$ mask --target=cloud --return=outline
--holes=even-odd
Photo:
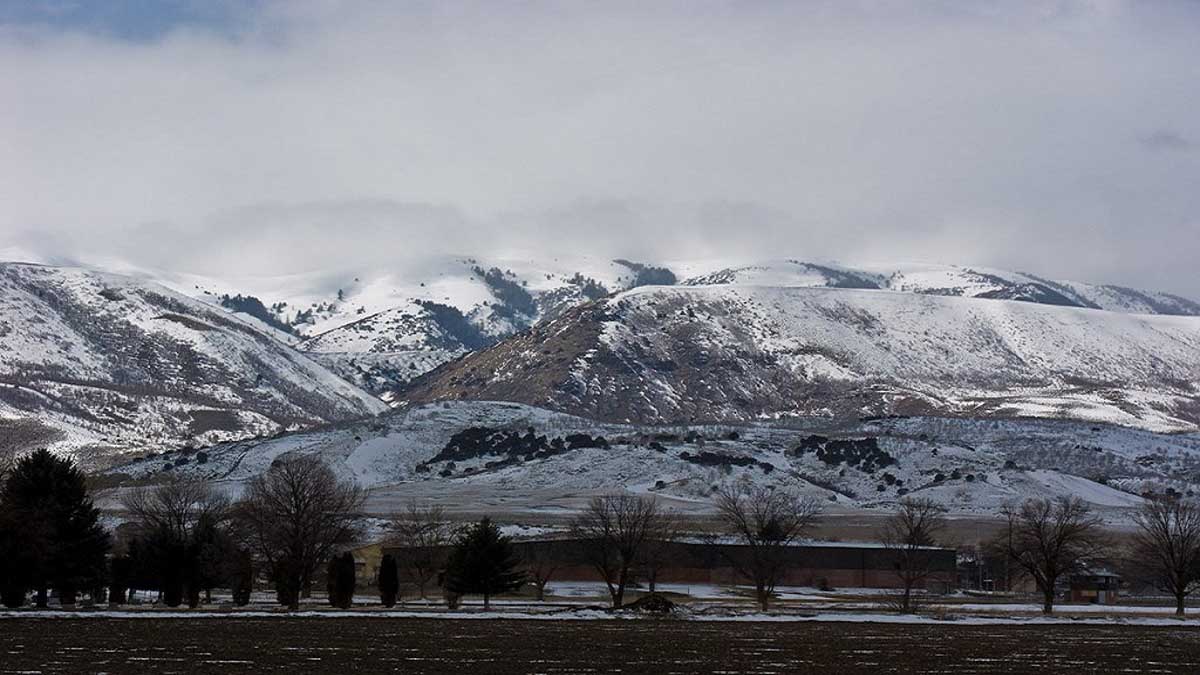
[[[1188,151],[1195,148],[1196,144],[1188,139],[1177,133],[1169,130],[1158,130],[1139,138],[1140,142],[1149,149],[1159,151],[1159,150],[1172,151]]]
[[[739,256],[934,261],[1014,267],[1042,274],[1161,288],[1200,297],[1192,261],[1199,252],[1198,154],[1149,152],[1200,137],[1200,91],[1187,64],[1200,62],[1200,7],[1186,3],[1065,2],[1026,5],[973,2],[898,4],[844,2],[748,3],[716,2],[640,3],[227,3],[218,26],[180,11],[135,36],[82,21],[0,21],[0,238],[68,256],[104,254],[175,269],[292,271],[396,262],[413,256],[520,249],[551,254],[585,251],[623,257]]]

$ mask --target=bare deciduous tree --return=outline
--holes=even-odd
[[[1132,548],[1134,560],[1138,566],[1157,587],[1171,593],[1176,601],[1176,615],[1185,615],[1185,599],[1200,586],[1200,504],[1190,500],[1164,498],[1147,501],[1134,517],[1138,528],[1133,537]]]
[[[896,609],[907,614],[916,610],[912,590],[923,586],[933,572],[936,555],[932,549],[946,529],[945,508],[932,500],[920,498],[908,498],[900,501],[895,512],[884,524],[880,533],[880,538],[885,548],[894,558],[894,571],[904,591],[897,599]]]
[[[648,539],[657,535],[665,515],[654,498],[629,495],[608,495],[592,498],[584,512],[571,522],[571,534],[582,542],[587,559],[605,581],[614,608],[622,607],[626,589],[633,580],[631,574]]]
[[[787,549],[803,536],[815,523],[821,511],[821,502],[785,489],[762,486],[723,487],[715,496],[715,506],[726,531],[742,544],[742,549],[723,553],[736,572],[754,585],[756,598],[763,611],[767,611],[776,586],[785,573],[787,565]]]
[[[1102,531],[1102,521],[1092,513],[1088,505],[1081,498],[1064,496],[1054,499],[1028,499],[1018,507],[1008,505],[1002,510],[1007,522],[994,543],[997,550],[1018,566],[1022,574],[1032,579],[1044,598],[1043,613],[1050,614],[1053,610],[1056,582],[1063,576],[1079,570],[1086,561],[1097,558],[1107,543]]]
[[[638,568],[647,583],[649,592],[656,592],[660,572],[672,562],[671,556],[674,550],[672,543],[681,536],[683,524],[677,514],[665,511],[654,525],[653,531],[649,533],[638,559]]]
[[[393,541],[400,547],[399,561],[418,588],[420,599],[426,599],[426,586],[445,568],[450,544],[455,540],[456,528],[446,516],[443,508],[435,505],[423,507],[413,500],[401,511],[392,516]]]
[[[354,482],[340,480],[319,457],[307,455],[278,459],[266,473],[250,480],[236,510],[237,522],[244,528],[254,551],[272,572],[281,602],[293,610],[298,609],[301,592],[314,578],[321,566],[341,547],[352,543],[358,533],[357,523],[364,498],[363,492]]]
[[[547,541],[528,547],[522,557],[523,562],[522,567],[530,583],[534,586],[537,600],[544,601],[546,587],[558,569],[562,558],[561,543],[552,541]]]
[[[138,487],[124,496],[121,501],[132,523],[144,531],[159,530],[168,532],[180,540],[187,540],[197,528],[206,523],[220,523],[228,518],[231,505],[229,498],[210,483],[197,480],[172,479],[162,485]]]

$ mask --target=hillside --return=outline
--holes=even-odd
[[[380,402],[299,353],[222,310],[148,282],[85,270],[21,264],[2,264],[0,268],[0,420],[13,449],[48,445],[77,453],[84,461],[102,463],[112,454],[191,443],[200,444],[264,434],[375,414],[384,408]]]
[[[1040,417],[1103,421],[1161,431],[1195,431],[1200,420],[1200,318],[1142,315],[1013,301],[830,288],[709,285],[639,288],[576,309],[495,346],[446,365],[415,381],[402,395],[414,403],[447,399],[510,400],[607,421],[646,423],[749,420],[797,416],[845,419],[885,415],[948,415],[997,418]]]
[[[283,342],[293,344],[352,383],[385,398],[416,377],[467,352],[490,345],[580,305],[615,293],[647,285],[722,285],[872,289],[910,295],[931,295],[1000,299],[1132,313],[1200,315],[1200,304],[1172,295],[1117,287],[1048,280],[1027,274],[986,268],[916,263],[890,263],[857,265],[781,260],[734,264],[727,260],[650,262],[582,256],[557,258],[531,257],[409,256],[386,268],[334,268],[293,275],[260,277],[238,272],[218,278],[145,269],[128,271],[230,311]]]
[[[919,417],[838,423],[809,419],[792,424],[704,425],[653,427],[602,423],[522,405],[490,402],[456,402],[413,407],[361,422],[344,423],[272,439],[226,443],[199,451],[174,452],[145,458],[110,470],[109,481],[140,480],[180,473],[234,487],[264,471],[279,457],[288,453],[319,454],[342,475],[372,489],[368,509],[382,514],[413,498],[430,499],[454,508],[551,515],[577,509],[590,495],[621,488],[666,499],[674,506],[689,511],[705,511],[715,485],[739,480],[793,487],[828,501],[831,509],[883,509],[905,495],[926,496],[946,505],[954,512],[992,514],[1000,504],[1032,496],[1078,495],[1107,511],[1137,506],[1143,493],[1194,492],[1200,469],[1200,438],[1192,435],[1165,435],[1102,424],[1037,420],[996,421]]]
[[[1098,419],[1162,430],[1193,429],[1190,355],[1176,359],[1179,340],[1167,340],[1164,369],[1154,372],[1148,362],[1159,347],[1150,343],[1128,364],[1120,348],[1091,347],[1093,321],[1100,336],[1115,326],[1109,340],[1139,345],[1162,326],[1189,345],[1191,332],[1168,319],[1142,315],[1193,315],[1200,305],[1168,294],[1045,279],[1026,274],[985,268],[909,263],[850,265],[783,260],[733,266],[721,261],[674,261],[655,263],[582,257],[549,259],[445,257],[398,260],[395,268],[327,271],[267,278],[235,273],[221,278],[130,269],[148,288],[160,281],[241,325],[286,344],[344,380],[399,406],[410,383],[440,366],[507,339],[526,347],[502,346],[414,384],[406,396],[414,402],[459,396],[518,400],[613,420],[750,419],[792,414],[855,415],[910,411],[993,416],[1030,415]],[[659,310],[637,309],[637,288],[677,283],[663,326],[655,326]],[[799,297],[820,292],[846,300],[840,305],[762,299],[772,293]],[[858,298],[876,298],[860,309],[889,330],[873,333],[858,324]],[[711,299],[745,290],[747,303],[737,308]],[[526,369],[520,382],[505,382],[493,372],[507,368]],[[550,338],[544,326],[565,315],[561,336]],[[1103,309],[1098,315],[1043,313],[1040,307],[1056,311]],[[1130,363],[1141,364],[1126,385],[1111,368],[1125,374]],[[39,437],[26,422],[10,434]],[[984,303],[964,315],[935,308],[972,307]],[[964,332],[978,323],[983,337],[975,340]],[[963,364],[949,357],[968,344]],[[1079,340],[1079,348],[1040,347]],[[598,315],[620,309],[616,324]],[[700,352],[693,335],[713,342]],[[624,306],[605,297],[626,292]],[[610,323],[612,335],[599,342],[600,330]],[[577,309],[599,299],[602,309]],[[479,373],[465,374],[474,364],[486,364]],[[729,316],[706,326],[706,316]],[[536,344],[544,338],[556,341],[552,347]],[[648,336],[631,342],[632,332]]]

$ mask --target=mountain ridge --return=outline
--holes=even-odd
[[[929,295],[908,296],[880,290],[721,285],[642,287],[578,308],[489,349],[466,356],[415,381],[400,397],[416,402],[447,399],[511,400],[609,421],[650,423],[754,419],[784,415],[859,416],[902,414],[1071,417],[1113,422],[1163,431],[1194,431],[1200,418],[1195,381],[1200,377],[1200,318],[1140,315],[1011,301]]]
[[[853,266],[786,259],[731,266],[718,261],[649,263],[581,257],[541,262],[527,258],[487,260],[463,256],[428,262],[402,274],[353,276],[353,284],[307,299],[302,313],[316,323],[298,325],[299,347],[352,382],[386,398],[426,371],[551,319],[573,307],[645,284],[674,282],[678,285],[724,284],[883,290],[914,295],[937,295],[1016,300],[1053,305],[1100,308],[1122,312],[1200,315],[1200,304],[1169,294],[1065,281],[1052,281],[1027,274],[989,268],[917,263],[888,263]],[[300,304],[271,298],[271,306],[300,312]]]

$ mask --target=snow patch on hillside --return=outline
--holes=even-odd
[[[289,453],[316,454],[332,464],[338,473],[371,489],[370,511],[384,514],[415,498],[466,508],[535,513],[568,513],[585,505],[588,496],[616,490],[659,497],[676,509],[697,513],[710,511],[712,491],[718,486],[741,481],[787,487],[821,498],[831,509],[887,509],[903,496],[924,496],[940,501],[956,514],[993,514],[1003,505],[1031,497],[1080,496],[1117,519],[1141,503],[1141,493],[1194,492],[1198,487],[1178,477],[1200,475],[1200,438],[1062,421],[980,420],[920,417],[871,420],[849,424],[817,419],[794,420],[787,426],[760,424],[649,427],[599,423],[528,406],[493,402],[449,402],[400,410],[378,418],[264,440],[229,443],[206,449],[202,463],[193,452],[161,455],[113,469],[111,474],[142,480],[179,473],[215,481],[234,489],[268,469],[274,460]],[[576,433],[605,438],[606,447],[561,448],[541,456],[509,456],[495,449],[450,461],[433,461],[457,433],[475,427],[543,437],[547,445]]]

